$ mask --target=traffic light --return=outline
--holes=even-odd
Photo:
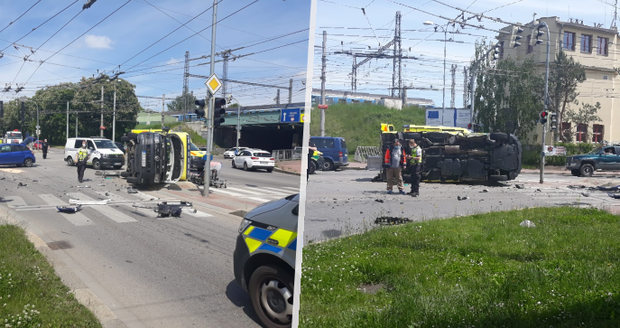
[[[550,114],[550,118],[551,122],[550,123],[550,127],[552,130],[556,130],[557,128],[557,112],[556,114],[555,112]]]
[[[225,115],[225,108],[222,107],[226,104],[226,100],[223,98],[215,98],[214,107],[213,122],[213,126],[216,127],[225,122],[223,115]]]
[[[498,43],[494,46],[493,53],[493,59],[496,60],[500,59],[501,49],[503,45],[502,43]]]
[[[200,118],[205,118],[205,109],[206,103],[204,99],[200,99],[195,101],[195,105],[198,106],[198,110],[197,108],[194,112],[200,120]]]
[[[521,45],[520,41],[523,37],[521,34],[523,31],[522,27],[514,26],[513,25],[512,30],[510,42],[510,47],[515,48]]]
[[[540,115],[540,123],[544,125],[545,124],[547,123],[548,116],[548,112],[546,111],[542,111]]]
[[[543,43],[543,40],[540,40],[540,37],[544,35],[544,31],[540,31],[543,26],[539,25],[536,29],[532,29],[531,35],[530,38],[530,45],[533,46],[538,45]]]

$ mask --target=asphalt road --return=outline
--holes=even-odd
[[[319,172],[310,178],[307,188],[306,207],[304,229],[304,243],[317,242],[350,234],[360,233],[376,227],[375,219],[382,216],[407,218],[416,221],[453,217],[494,211],[543,206],[592,206],[609,209],[619,209],[620,201],[610,198],[607,193],[582,189],[569,189],[568,185],[600,186],[605,185],[620,185],[618,176],[595,173],[591,178],[574,177],[567,173],[546,173],[544,185],[539,183],[539,173],[530,172],[519,175],[517,179],[501,185],[492,186],[480,184],[452,184],[422,183],[420,187],[420,196],[415,198],[408,195],[386,194],[386,183],[370,181],[378,172],[345,170],[334,172]],[[407,185],[406,192],[411,189]]]
[[[0,167],[0,206],[11,208],[11,213],[24,222],[25,226],[49,245],[62,248],[53,251],[61,266],[68,268],[80,280],[67,282],[72,289],[89,288],[116,316],[105,323],[110,327],[259,327],[247,293],[234,281],[232,257],[241,217],[229,214],[238,209],[249,210],[265,200],[279,199],[294,192],[299,184],[299,177],[276,173],[248,172],[232,169],[225,165],[219,176],[229,180],[227,189],[213,190],[209,198],[202,198],[195,186],[189,183],[181,183],[164,188],[145,190],[136,195],[126,193],[127,184],[120,178],[105,178],[95,175],[91,167],[86,170],[85,179],[90,179],[78,186],[76,168],[67,166],[62,160],[62,150],[53,149],[46,160],[37,152],[37,163],[32,168]],[[198,212],[192,214],[185,210],[180,218],[169,219],[157,218],[153,210],[133,208],[131,204],[152,205],[163,199],[191,200]],[[60,214],[52,205],[68,204],[69,199],[92,200],[111,199],[116,205],[87,205],[78,214]]]

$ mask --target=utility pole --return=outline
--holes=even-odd
[[[206,160],[204,170],[204,187],[202,190],[202,197],[209,197],[211,157],[213,140],[213,124],[212,120],[213,116],[215,96],[207,92],[207,96],[209,97],[207,117],[206,116],[207,130],[207,143]],[[217,14],[217,6],[218,0],[214,0],[213,3],[212,29],[211,50],[210,76],[214,75],[215,63],[216,32]]]
[[[189,51],[186,51],[185,56],[184,77],[183,89],[184,103],[184,111],[183,122],[185,122],[188,114],[188,107],[189,79]]]
[[[457,66],[456,64],[452,64],[451,67],[452,80],[451,91],[451,108],[455,108],[455,96],[456,76],[456,72]]]
[[[326,75],[325,77],[326,69],[326,49],[327,37],[327,33],[324,29],[323,33],[322,52],[322,58],[321,81],[321,97],[320,104],[325,105],[326,100],[325,97],[325,93]],[[325,111],[324,106],[320,106],[321,107],[320,118],[320,135],[324,137],[325,131]],[[354,66],[355,68],[355,61]]]
[[[293,83],[293,79],[291,78],[290,77],[289,84],[288,104],[290,104],[292,103],[292,99]]]
[[[114,86],[113,106],[113,122],[112,137],[112,141],[115,142],[115,131],[116,113],[116,83]]]
[[[104,116],[103,112],[104,98],[104,87],[102,83],[101,90],[101,116],[100,133],[100,137],[104,138],[104,133],[103,129],[104,125]]]
[[[227,93],[227,86],[228,82],[226,81],[228,78],[228,64],[231,53],[231,52],[230,48],[229,50],[225,50],[221,55],[223,59],[223,65],[222,86],[222,97],[226,99]]]
[[[541,22],[538,28],[546,27],[547,33],[547,48],[546,61],[545,82],[544,105],[544,112],[547,112],[548,104],[549,101],[548,96],[549,65],[550,49],[550,37],[549,28],[546,22]],[[545,122],[542,126],[542,144],[540,174],[540,184],[544,183],[544,176],[545,154],[545,143],[547,123]]]
[[[69,138],[69,101],[67,101],[67,105],[66,120],[66,138]]]
[[[468,68],[466,67],[464,67],[464,85],[463,104],[463,108],[467,108],[468,102],[468,95],[469,97],[468,88]]]
[[[162,103],[161,120],[161,128],[163,131],[164,127],[165,117],[164,118],[165,104],[165,94],[163,94],[162,97]]]
[[[396,11],[395,24],[394,46],[393,69],[392,94],[392,97],[400,97],[401,92],[402,88],[402,59],[401,36],[401,11]]]

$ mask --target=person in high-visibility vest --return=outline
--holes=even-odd
[[[407,158],[409,171],[411,173],[410,180],[411,188],[410,195],[414,197],[419,196],[419,187],[421,176],[420,176],[422,161],[422,150],[420,146],[416,142],[413,138],[408,141],[409,147],[408,153],[406,157]]]
[[[82,146],[83,147],[78,150],[77,159],[77,165],[76,163],[78,174],[78,179],[79,183],[82,183],[84,175],[84,172],[86,168],[87,162],[89,158],[89,154],[87,149],[86,148],[86,141],[83,141]]]

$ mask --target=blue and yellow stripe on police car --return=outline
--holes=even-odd
[[[258,250],[262,250],[280,254],[286,248],[296,251],[297,233],[295,232],[280,228],[273,231],[250,225],[243,233],[245,242],[248,247],[250,254],[251,254]],[[277,245],[273,244],[277,243]]]

